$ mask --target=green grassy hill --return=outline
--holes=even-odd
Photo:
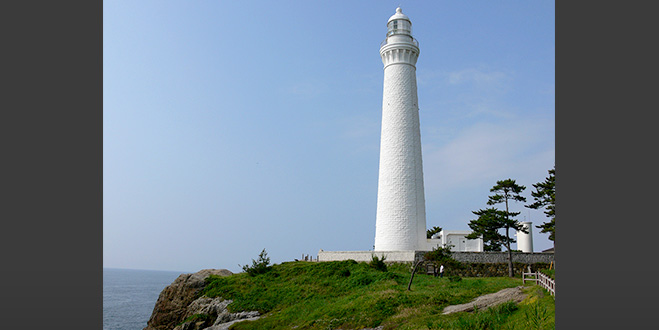
[[[210,297],[221,297],[235,301],[228,306],[231,312],[250,311],[256,310],[265,315],[262,319],[234,324],[230,329],[358,329],[381,326],[387,329],[553,329],[554,298],[533,285],[528,285],[529,298],[518,305],[508,303],[489,310],[483,310],[472,313],[441,314],[443,308],[450,305],[467,303],[478,296],[521,285],[521,279],[504,277],[455,279],[437,278],[420,273],[416,274],[410,291],[406,290],[411,275],[409,265],[398,264],[390,265],[386,271],[377,270],[368,264],[351,261],[335,262],[290,262],[274,265],[265,273],[254,276],[242,273],[226,277],[210,276],[204,294]]]

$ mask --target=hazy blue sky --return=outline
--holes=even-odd
[[[412,22],[413,34],[421,44],[417,72],[428,228],[436,225],[449,230],[467,230],[474,211],[485,207],[490,188],[499,180],[511,178],[528,187],[523,195],[531,202],[532,184],[543,181],[554,164],[555,14],[553,1],[145,1],[104,1],[103,102],[104,107],[103,246],[104,267],[189,271],[222,267],[237,272],[264,248],[275,264],[324,250],[371,250],[374,244],[381,116],[383,68],[378,51],[385,37],[387,20],[399,5]],[[541,211],[530,210],[517,203],[511,210],[523,212],[519,219],[538,225],[548,220]],[[536,252],[551,247],[552,242],[534,226],[533,238]]]

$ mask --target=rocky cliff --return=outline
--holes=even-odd
[[[239,321],[256,319],[260,316],[258,312],[229,313],[227,306],[232,300],[225,300],[219,297],[213,299],[200,295],[205,285],[205,280],[209,275],[230,276],[234,274],[226,269],[205,269],[195,273],[181,275],[161,292],[156,303],[152,314],[144,330],[225,330],[232,324]]]

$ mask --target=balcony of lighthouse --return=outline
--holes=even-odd
[[[398,40],[391,40],[391,42],[387,42],[389,41],[389,38],[387,38],[381,42],[380,47],[381,48],[386,45],[390,43],[398,43]],[[411,36],[407,36],[406,35],[407,39],[411,39],[411,43],[417,47],[419,47],[419,43],[418,40]],[[408,42],[410,42],[409,40]]]

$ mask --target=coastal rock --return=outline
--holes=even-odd
[[[222,317],[218,317],[214,325],[209,327],[202,330],[228,330],[231,325],[238,322],[247,321],[252,321],[256,320],[260,318],[259,312],[255,311],[249,311],[251,312],[230,313],[226,313],[229,315],[223,315]],[[229,320],[231,321],[224,321]]]
[[[211,298],[203,296],[199,298],[194,301],[188,306],[186,314],[183,318],[186,318],[195,314],[205,314],[215,316],[215,317],[227,311],[227,305],[233,301],[231,300],[225,300],[220,297],[215,298]]]
[[[260,316],[259,312],[255,311],[234,313],[230,313],[226,307],[233,301],[220,298],[200,297],[188,306],[184,319],[194,315],[204,315],[203,318],[185,322],[175,327],[173,330],[224,330],[234,323],[246,320],[257,320]]]
[[[478,309],[482,309],[490,307],[509,301],[517,303],[521,302],[526,296],[522,290],[522,285],[517,287],[504,289],[494,293],[481,296],[469,303],[457,305],[446,306],[441,314],[448,314],[458,312],[469,312],[473,311],[475,305]]]
[[[244,320],[249,319],[256,318],[260,315],[258,311],[241,312],[235,313],[229,313],[226,309],[224,312],[219,314],[215,320],[213,326],[216,326],[231,322],[238,320]]]
[[[234,274],[230,271],[225,269],[205,269],[192,274],[182,274],[171,284],[164,289],[160,294],[156,303],[152,314],[146,326],[143,330],[169,330],[173,329],[189,316],[193,315],[196,313],[188,314],[188,308],[193,302],[199,298],[201,291],[205,286],[205,280],[209,275],[228,276]],[[208,298],[210,301],[205,305],[200,302],[192,308],[198,308],[206,307],[210,310],[218,307],[222,302]],[[203,323],[201,320],[196,323]],[[198,325],[203,327],[203,324]]]

